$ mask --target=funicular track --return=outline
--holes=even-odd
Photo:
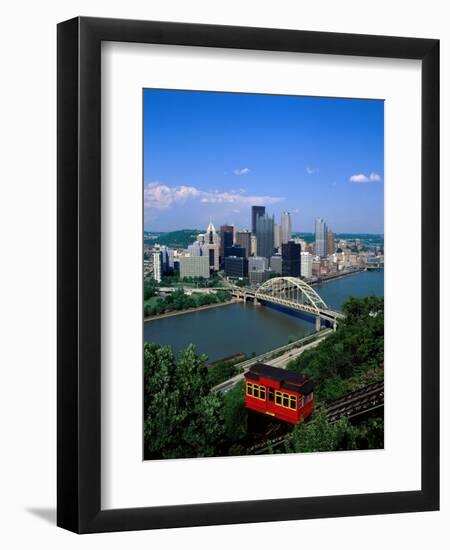
[[[351,419],[381,408],[384,406],[384,382],[378,382],[364,387],[348,394],[336,400],[332,401],[326,403],[326,409],[329,422],[333,423],[344,417]],[[284,443],[289,436],[291,428],[286,425],[288,432],[281,434],[274,438],[270,438],[255,444],[247,449],[248,454],[262,454]]]

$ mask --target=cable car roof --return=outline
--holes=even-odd
[[[250,367],[249,371],[245,374],[245,378],[256,380],[261,376],[270,380],[274,380],[280,383],[280,387],[293,391],[301,391],[301,393],[309,393],[313,388],[313,384],[305,374],[294,371],[289,371],[261,363],[258,363]]]

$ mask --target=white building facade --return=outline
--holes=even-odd
[[[312,277],[312,273],[313,255],[308,252],[301,252],[301,276],[307,279],[311,279]]]
[[[288,212],[283,212],[281,216],[281,244],[286,244],[291,240],[292,234],[292,229],[291,214]]]
[[[209,278],[210,274],[210,269],[209,260],[208,256],[184,256],[179,259],[180,271],[180,279],[188,277],[196,277]]]

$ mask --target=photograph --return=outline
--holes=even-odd
[[[143,460],[384,449],[384,100],[378,99],[334,98],[183,90],[143,89],[143,198],[144,220],[143,249]]]

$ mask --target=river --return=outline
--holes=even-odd
[[[215,361],[221,358],[242,352],[249,356],[253,353],[258,355],[267,351],[286,344],[291,340],[303,337],[315,330],[314,319],[308,320],[266,306],[254,307],[252,303],[244,304],[237,303],[227,306],[199,311],[152,321],[144,324],[144,341],[172,346],[176,353],[191,343],[195,344],[198,352],[205,353],[210,361]],[[370,271],[359,273],[324,283],[314,287],[330,308],[339,310],[343,302],[350,296],[384,295],[384,271]]]

